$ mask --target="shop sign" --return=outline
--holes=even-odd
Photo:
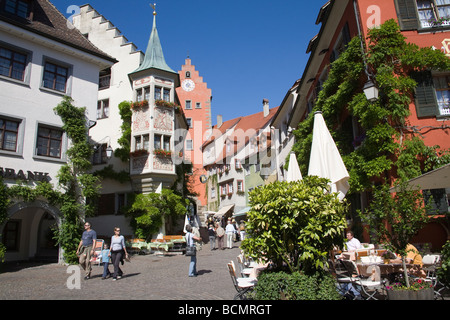
[[[4,178],[4,179],[13,180],[37,181],[45,182],[49,182],[51,179],[48,173],[33,171],[27,171],[25,174],[23,170],[16,171],[14,169],[8,168],[4,168],[0,167],[0,176]]]

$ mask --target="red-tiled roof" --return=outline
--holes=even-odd
[[[233,155],[235,155],[246,146],[250,139],[254,137],[258,140],[259,131],[268,125],[279,108],[279,107],[269,109],[269,114],[264,118],[264,111],[246,116],[241,117],[224,122],[218,130],[223,134],[225,133],[227,129],[234,127],[233,133],[226,139],[221,153],[215,162],[220,162],[224,159]],[[226,153],[226,142],[228,141],[232,143],[232,147],[230,152]],[[217,137],[213,137],[203,144],[203,148],[214,141]],[[271,142],[270,135],[267,138],[267,147],[270,147]],[[212,130],[217,129],[215,125]]]
[[[77,28],[68,26],[67,20],[61,12],[48,0],[34,0],[30,1],[31,8],[31,13],[28,19],[19,17],[4,10],[5,0],[0,0],[0,20],[48,38],[99,57],[112,62],[117,62],[115,59],[102,51],[94,45],[85,37],[81,33]]]

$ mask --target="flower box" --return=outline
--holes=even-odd
[[[156,149],[153,151],[154,155],[164,157],[169,157],[173,154],[172,153],[171,151],[167,151],[163,149]]]
[[[150,153],[147,150],[143,149],[138,149],[140,150],[136,150],[132,152],[130,152],[130,156],[135,157],[147,156]]]
[[[145,100],[138,102],[139,101],[133,102],[131,104],[131,109],[134,110],[141,109],[145,108],[149,106],[149,104],[147,100]]]

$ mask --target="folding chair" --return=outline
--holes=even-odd
[[[335,277],[337,289],[341,295],[347,298],[355,299],[356,298],[351,292],[351,285],[352,281],[351,276],[340,260],[336,258],[335,262],[330,260],[329,265],[331,268],[332,275]]]
[[[426,280],[430,281],[433,287],[434,291],[434,299],[439,299],[445,300],[441,292],[447,288],[443,283],[439,281],[437,270],[440,265],[440,261],[441,257],[438,255],[426,254],[422,259],[423,265],[422,269],[426,272]]]
[[[238,255],[237,258],[238,263],[241,275],[245,278],[245,277],[249,277],[249,276],[253,270],[253,268],[249,268],[245,267],[244,262],[242,255]]]
[[[238,293],[234,296],[234,300],[246,300],[247,298],[247,294],[253,289],[256,284],[256,280],[251,278],[238,278],[237,279],[235,271],[234,264],[235,263],[231,262],[227,264],[227,265],[233,284],[237,292]]]
[[[351,276],[350,278],[352,284],[360,293],[362,297],[366,300],[377,300],[379,299],[375,296],[380,293],[386,296],[384,290],[384,285],[379,276],[380,272],[378,266],[378,277],[373,280],[369,278],[364,278],[359,274],[357,266],[355,262],[347,260],[342,260],[342,262],[348,271]]]

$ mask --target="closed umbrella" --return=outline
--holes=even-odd
[[[302,177],[298,162],[294,152],[291,152],[289,160],[289,163],[286,176],[286,181],[290,182],[294,181],[298,181],[302,180]]]
[[[327,127],[321,112],[316,112],[314,116],[313,137],[309,167],[308,175],[315,175],[320,177],[327,178],[331,181],[331,192],[337,192],[340,200],[344,198],[349,188],[349,175],[335,143]]]

